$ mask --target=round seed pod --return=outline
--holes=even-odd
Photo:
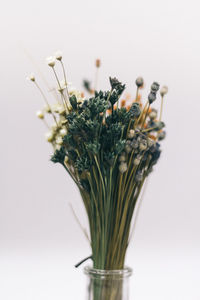
[[[127,163],[125,162],[121,162],[119,166],[119,169],[120,173],[123,173],[127,171]]]
[[[164,95],[168,93],[168,87],[167,86],[163,86],[160,91],[160,94],[163,98]]]
[[[160,86],[157,82],[153,82],[153,84],[151,86],[151,91],[156,92],[158,91]]]
[[[126,159],[125,155],[120,155],[119,158],[120,163],[121,162],[125,162],[126,160]]]
[[[135,131],[132,129],[131,129],[128,134],[128,138],[132,139],[134,137]]]
[[[152,90],[148,96],[149,105],[150,104],[152,104],[156,99],[156,93],[153,91]]]
[[[136,181],[140,182],[141,181],[142,181],[144,174],[143,176],[143,171],[138,171],[136,174]]]
[[[129,144],[125,146],[125,149],[126,153],[130,153],[132,150],[132,148]]]
[[[140,143],[139,148],[142,152],[143,151],[147,149],[147,141],[146,140],[142,140]]]
[[[138,156],[134,159],[134,165],[138,166],[140,164],[141,158],[142,157]]]
[[[158,139],[159,141],[163,140],[166,136],[166,132],[164,131],[160,132],[158,134]]]
[[[144,82],[144,81],[142,77],[138,77],[135,82],[138,88],[143,86]]]
[[[133,139],[131,143],[131,145],[133,149],[137,149],[139,145],[138,141],[135,139]]]
[[[157,111],[156,110],[152,110],[149,114],[150,119],[152,120],[156,119],[157,115]]]

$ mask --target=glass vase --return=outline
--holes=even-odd
[[[92,268],[88,266],[84,268],[84,272],[87,276],[87,295],[86,300],[129,300],[129,279],[132,273],[132,269],[127,267],[121,270],[101,270]]]

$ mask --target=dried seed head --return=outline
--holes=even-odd
[[[134,165],[138,166],[140,164],[141,158],[142,157],[138,156],[134,159]]]
[[[46,58],[47,63],[50,67],[54,67],[55,65],[56,60],[54,56],[51,56]]]
[[[157,116],[157,112],[154,108],[149,114],[150,119],[154,120]]]
[[[127,171],[127,163],[125,162],[121,162],[119,166],[119,169],[120,173],[123,173]]]
[[[128,144],[125,146],[125,149],[126,153],[130,153],[132,150],[131,146]]]
[[[151,147],[155,142],[150,138],[148,138],[147,142],[149,147]]]
[[[143,177],[143,171],[138,171],[136,175],[136,181],[140,181],[138,182],[142,181]]]
[[[36,114],[39,119],[44,119],[44,115],[42,111],[37,111],[37,113]]]
[[[60,61],[62,60],[62,52],[58,50],[58,51],[55,52],[55,58]]]
[[[157,82],[153,82],[153,84],[151,86],[151,91],[156,92],[158,91],[160,86]]]
[[[156,99],[156,93],[153,91],[152,90],[148,96],[149,104],[152,104]]]
[[[134,137],[135,131],[132,129],[131,129],[128,134],[128,138],[131,139]]]
[[[138,77],[135,82],[138,88],[143,86],[144,82],[144,81],[142,77]]]
[[[131,145],[133,149],[137,149],[139,145],[138,141],[134,139],[131,143]]]
[[[97,68],[99,68],[101,64],[101,63],[100,59],[96,59],[96,62],[95,63]]]
[[[142,152],[143,151],[147,149],[147,141],[146,140],[142,140],[140,143],[139,148]]]
[[[163,140],[166,136],[166,132],[164,131],[162,131],[158,133],[158,139],[159,141]]]
[[[164,95],[168,93],[168,87],[167,86],[163,86],[160,91],[160,94],[163,98]]]

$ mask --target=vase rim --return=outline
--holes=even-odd
[[[85,268],[84,266],[84,273],[90,276],[114,276],[122,278],[126,277],[130,277],[132,274],[132,269],[129,267],[124,267],[123,269],[115,270],[110,270],[96,269],[90,266],[86,266]]]

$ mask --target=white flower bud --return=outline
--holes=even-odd
[[[119,169],[120,173],[123,173],[127,171],[127,163],[123,162],[121,162],[119,166]]]
[[[168,87],[167,86],[163,86],[160,91],[160,94],[163,98],[164,95],[168,93]]]
[[[66,128],[62,128],[59,132],[62,137],[64,137],[67,133],[67,132]]]
[[[32,73],[27,77],[27,81],[28,80],[35,82],[35,77],[33,73]]]
[[[55,52],[55,57],[56,59],[61,61],[62,59],[62,52],[58,50],[58,51]]]
[[[128,138],[132,139],[134,136],[135,131],[132,129],[131,129],[128,134]]]
[[[52,142],[54,137],[54,136],[53,132],[49,131],[51,132],[47,132],[45,135],[45,137],[48,142]]]
[[[62,137],[58,136],[56,139],[56,144],[61,145],[62,145],[63,141]]]
[[[44,115],[42,111],[38,111],[36,114],[38,118],[43,119],[44,119]]]
[[[55,60],[56,62],[55,57],[51,56],[46,58],[47,63],[50,67],[54,67],[55,65]]]

